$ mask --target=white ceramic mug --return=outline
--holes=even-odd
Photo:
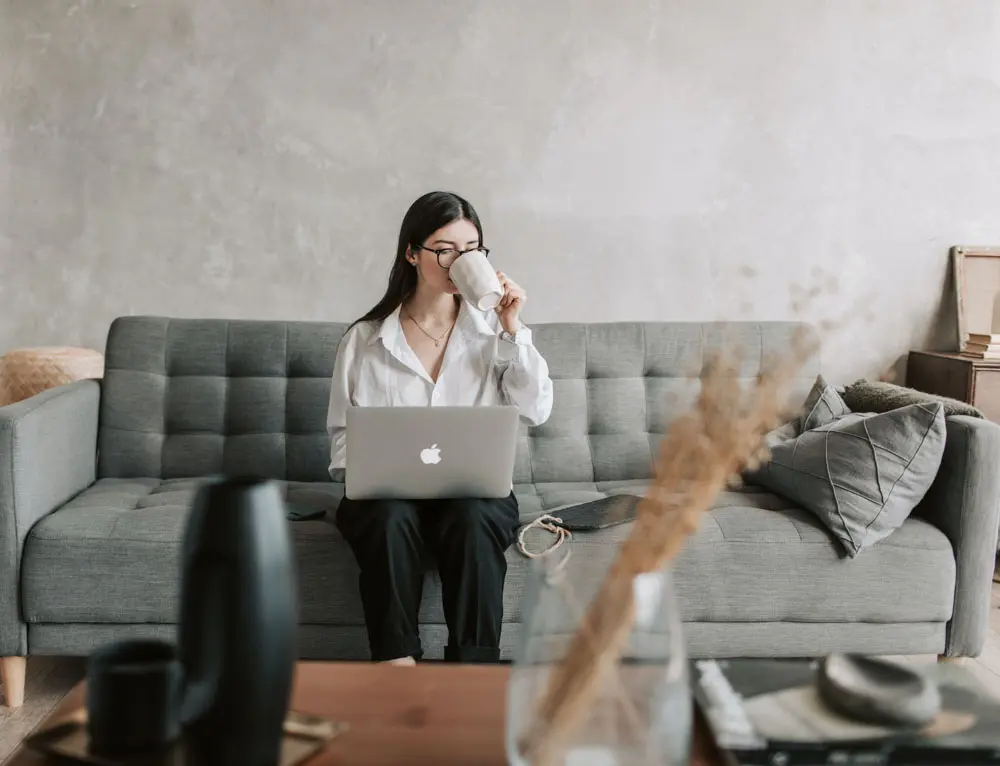
[[[449,276],[465,299],[481,311],[493,309],[498,305],[503,296],[504,291],[495,271],[486,256],[477,250],[462,254],[450,267]]]

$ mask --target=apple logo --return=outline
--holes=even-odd
[[[420,458],[423,463],[429,465],[441,462],[440,451],[436,444],[434,444],[429,448],[423,449],[420,454]]]

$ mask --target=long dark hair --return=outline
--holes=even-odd
[[[351,325],[374,320],[381,321],[393,313],[396,309],[413,295],[417,286],[417,270],[405,257],[409,245],[422,245],[430,235],[442,227],[458,220],[469,220],[475,227],[479,235],[480,243],[484,245],[482,227],[476,211],[468,201],[451,192],[433,191],[422,196],[412,203],[403,219],[400,230],[396,254],[384,296],[375,306]]]

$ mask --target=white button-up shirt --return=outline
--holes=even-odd
[[[501,336],[502,327],[494,310],[481,312],[463,300],[455,325],[446,347],[436,384],[407,342],[401,325],[399,307],[382,322],[363,322],[355,325],[344,335],[337,352],[331,384],[327,426],[331,439],[330,475],[336,480],[342,480],[346,455],[346,409],[352,406],[452,406],[517,405],[522,419],[530,425],[539,425],[548,419],[553,405],[553,388],[545,360],[533,345],[530,328],[522,326],[512,339]]]

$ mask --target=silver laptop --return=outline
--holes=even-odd
[[[502,498],[511,493],[519,420],[516,406],[469,406],[465,407],[352,407],[347,410],[345,493],[351,499],[391,498],[420,499],[461,497]]]

